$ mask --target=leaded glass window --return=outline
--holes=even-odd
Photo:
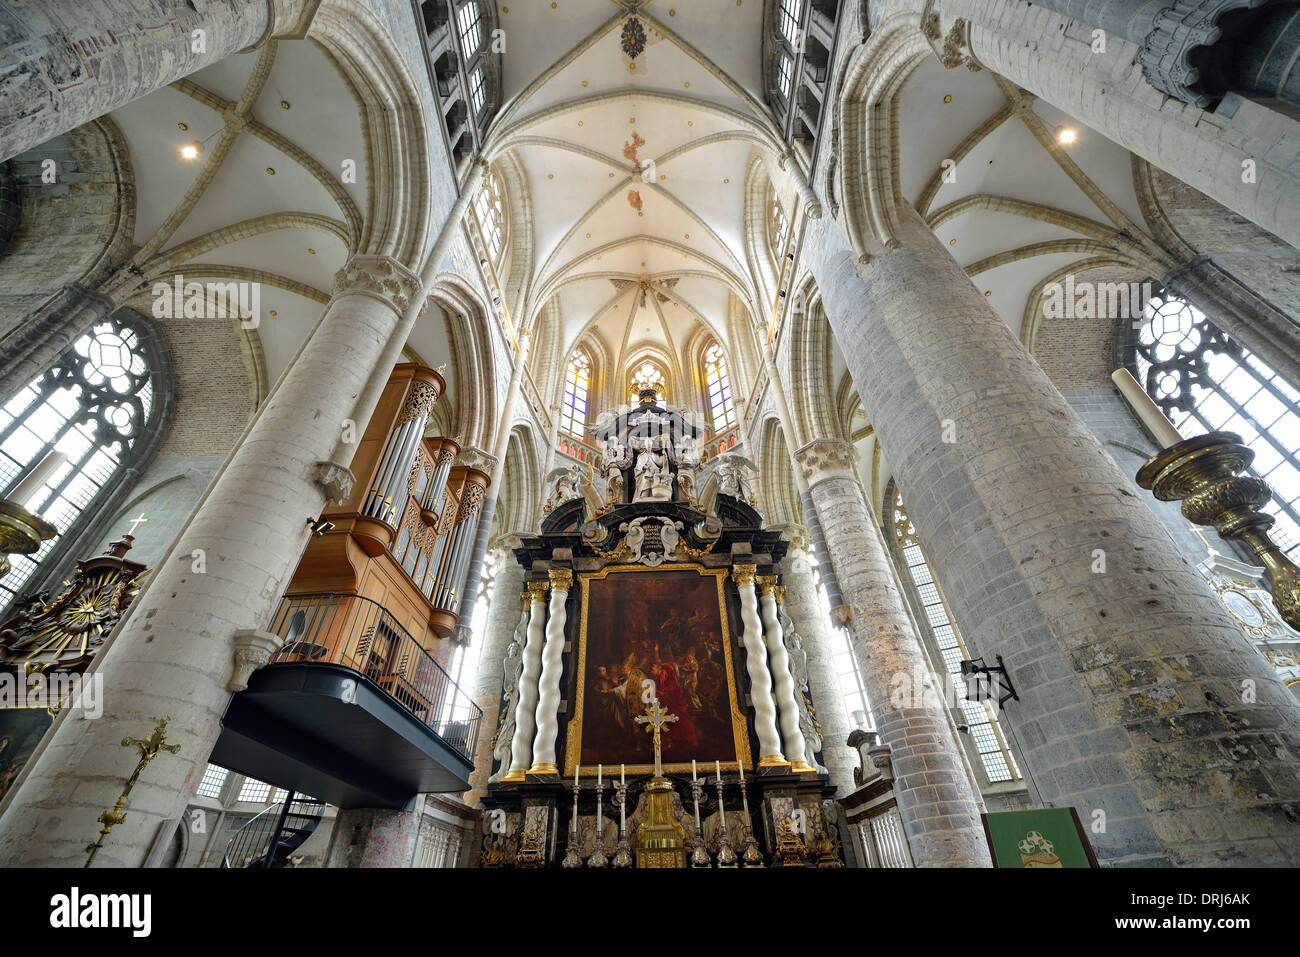
[[[771,213],[769,223],[769,237],[774,256],[779,257],[784,246],[789,230],[789,222],[779,201],[774,197],[771,203]]]
[[[647,389],[653,389],[659,399],[663,398],[666,383],[666,379],[662,370],[653,362],[645,361],[634,371],[631,382],[631,396],[634,400],[638,398],[641,391]]]
[[[463,53],[467,60],[471,58],[478,49],[482,39],[481,13],[478,0],[472,0],[461,6],[457,12],[457,24],[459,39]]]
[[[779,12],[779,27],[782,35],[793,47],[797,45],[799,26],[803,11],[803,0],[781,0]]]
[[[1276,518],[1270,535],[1292,560],[1300,558],[1300,391],[1250,351],[1221,331],[1190,303],[1167,293],[1153,297],[1146,305],[1136,341],[1137,378],[1185,438],[1213,431],[1238,433],[1255,454],[1251,470],[1272,486],[1273,500],[1263,508]]]
[[[227,769],[213,764],[208,764],[205,771],[197,792],[201,796],[217,799],[221,797],[222,789],[229,773]]]
[[[715,343],[705,353],[705,381],[714,432],[721,432],[736,425],[736,418],[730,382],[724,355],[720,346]]]
[[[0,581],[0,606],[22,592],[54,545],[70,532],[89,503],[110,483],[148,423],[154,399],[149,366],[138,332],[127,324],[108,319],[96,325],[64,352],[49,371],[33,380],[0,409],[0,497],[8,497],[50,452],[62,453],[67,459],[23,505],[52,521],[61,533],[30,556],[13,555],[11,572]]]
[[[815,555],[809,554],[808,559],[817,587],[817,594],[830,645],[832,664],[836,674],[838,690],[843,701],[845,709],[855,727],[868,731],[874,730],[874,719],[856,654],[853,649],[848,631],[835,625],[832,620],[830,603],[822,580],[820,567]]]
[[[560,428],[565,432],[580,439],[584,437],[587,418],[589,389],[591,366],[587,355],[579,350],[571,356],[566,372],[565,390],[561,413]]]
[[[474,68],[470,75],[470,97],[473,115],[478,116],[484,104],[484,76],[482,68],[479,66]]]
[[[780,56],[779,62],[778,79],[779,90],[782,96],[788,100],[790,93],[792,81],[793,65],[791,57],[787,54],[783,52]]]
[[[950,677],[952,686],[964,691],[966,684],[961,675],[960,661],[970,659],[970,654],[948,611],[946,603],[932,573],[900,495],[895,487],[892,505],[892,525],[895,548],[907,570],[921,602],[920,616],[928,627],[942,659],[942,666]],[[1006,782],[1019,777],[1018,768],[1007,746],[996,715],[995,702],[963,700],[959,701],[960,719],[975,746],[988,779],[991,783]]]

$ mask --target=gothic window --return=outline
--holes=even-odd
[[[497,263],[504,244],[503,226],[504,222],[504,197],[499,178],[490,170],[485,174],[482,189],[474,201],[474,210],[483,240],[493,263]]]
[[[778,88],[782,97],[788,100],[791,91],[793,68],[793,61],[789,54],[782,52],[779,57],[778,78]]]
[[[67,457],[37,491],[26,497],[25,506],[50,520],[61,533],[30,556],[13,555],[11,572],[0,581],[0,606],[22,592],[56,543],[73,538],[83,512],[101,491],[112,492],[114,478],[148,426],[153,424],[154,390],[149,362],[138,331],[127,323],[108,319],[94,326],[61,355],[52,368],[32,381],[0,410],[0,497],[10,497],[25,478],[52,452]]]
[[[482,67],[477,65],[470,74],[470,97],[473,114],[477,117],[482,109],[485,100],[484,89],[484,77]]]
[[[479,48],[482,38],[481,12],[479,8],[478,0],[473,0],[462,5],[457,12],[457,25],[459,38],[462,50],[466,60],[470,59]]]
[[[653,389],[659,399],[663,400],[666,381],[663,372],[653,362],[645,361],[633,373],[631,384],[631,396],[634,400],[638,398],[641,391],[647,389]]]
[[[779,12],[779,27],[782,35],[792,47],[796,45],[799,31],[799,26],[803,11],[803,0],[781,0]]]
[[[1167,293],[1153,297],[1144,308],[1144,320],[1137,334],[1136,359],[1139,380],[1185,438],[1216,430],[1237,433],[1256,454],[1251,470],[1270,484],[1275,497],[1263,509],[1276,517],[1272,538],[1293,560],[1300,556],[1300,391],[1248,350],[1222,332],[1191,304]]]
[[[714,433],[721,432],[737,424],[731,387],[724,355],[720,346],[715,343],[705,351],[705,381]]]
[[[892,502],[893,544],[905,567],[922,605],[920,616],[929,629],[942,659],[942,666],[950,677],[952,686],[960,690],[965,688],[960,666],[961,660],[969,660],[970,655],[956,626],[948,612],[945,600],[932,574],[900,495],[895,487]],[[989,781],[993,783],[1012,781],[1019,776],[1018,768],[1007,746],[996,715],[996,702],[978,702],[961,699],[959,717],[975,747]]]
[[[590,380],[590,360],[581,350],[573,352],[566,371],[565,390],[561,413],[560,427],[564,432],[581,439],[585,434],[588,406],[588,396]]]

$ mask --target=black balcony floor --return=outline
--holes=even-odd
[[[346,667],[325,663],[275,663],[255,671],[247,689],[233,697],[222,720],[223,727],[210,761],[271,784],[316,797],[340,808],[411,808],[416,794],[466,792],[473,763],[442,739],[436,732],[367,678]]]

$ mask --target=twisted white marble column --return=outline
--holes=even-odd
[[[784,640],[784,631],[777,615],[777,601],[784,589],[778,585],[776,576],[764,576],[758,578],[764,632],[774,686],[774,692],[785,755],[795,772],[816,771],[809,763],[802,731],[800,727],[798,702],[795,696],[795,685]]]
[[[767,662],[767,650],[764,644],[755,588],[756,565],[734,565],[732,576],[738,588],[741,602],[742,619],[744,626],[743,641],[746,652],[746,662],[751,684],[750,695],[755,714],[755,729],[759,743],[759,767],[782,766],[788,764],[781,749],[781,744],[776,724],[776,708],[772,692],[772,679]]]
[[[572,585],[572,571],[568,569],[551,569],[550,574],[551,597],[550,613],[545,632],[545,644],[542,654],[542,669],[538,689],[538,699],[536,709],[536,734],[533,744],[533,763],[529,773],[538,774],[559,774],[555,763],[558,726],[557,712],[561,696],[560,683],[563,666],[562,658],[565,640],[566,606],[567,597]]]
[[[549,582],[527,582],[527,588],[530,601],[530,618],[527,641],[524,652],[524,665],[520,677],[515,716],[515,731],[511,746],[511,768],[502,781],[523,782],[531,764],[539,681],[546,614],[546,594]]]

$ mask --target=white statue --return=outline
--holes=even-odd
[[[488,778],[490,782],[497,783],[510,768],[512,742],[515,730],[515,713],[518,694],[519,677],[523,669],[523,649],[527,638],[526,627],[529,612],[524,612],[511,643],[507,649],[503,665],[502,686],[504,694],[503,710],[492,755],[499,763],[498,770]]]
[[[697,491],[697,471],[700,459],[700,452],[693,440],[687,440],[682,443],[677,452],[677,487],[688,502],[694,503]]]
[[[635,467],[635,492],[632,501],[661,501],[670,499],[672,495],[672,477],[667,465],[666,454],[662,451],[655,449],[653,441],[649,439],[644,439],[639,442],[633,439],[633,447],[638,449]]]
[[[582,495],[582,484],[583,472],[578,464],[554,469],[547,475],[547,482],[551,484],[551,492],[548,498],[548,510],[557,508],[567,502]]]
[[[754,495],[753,477],[746,472],[757,474],[757,467],[749,459],[734,452],[728,452],[717,457],[714,462],[713,473],[718,479],[718,492],[749,503]]]

